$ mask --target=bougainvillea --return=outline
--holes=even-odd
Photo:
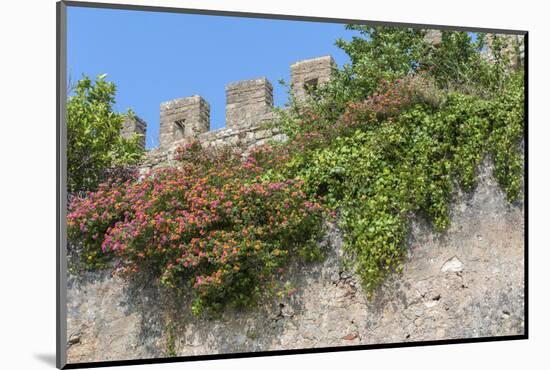
[[[269,160],[269,149],[257,150],[242,160],[240,154],[228,150],[209,154],[196,143],[192,143],[179,150],[180,167],[160,169],[147,174],[141,180],[113,181],[102,184],[98,191],[72,201],[68,218],[68,228],[71,239],[80,241],[86,246],[82,256],[91,267],[113,256],[118,260],[117,271],[128,274],[146,271],[158,277],[164,284],[174,287],[189,283],[196,293],[194,308],[197,313],[204,307],[218,311],[225,304],[245,305],[252,304],[258,296],[276,285],[277,277],[291,256],[308,259],[319,257],[318,240],[322,230],[323,209],[315,199],[311,199],[303,192],[303,181],[290,179],[283,181],[267,182],[259,176],[264,171],[260,164]]]

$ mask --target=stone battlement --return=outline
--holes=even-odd
[[[160,124],[159,147],[148,151],[144,165],[146,169],[171,160],[177,147],[196,139],[200,141],[204,147],[218,147],[224,145],[238,145],[244,148],[249,148],[263,144],[270,140],[285,140],[285,136],[281,134],[277,127],[266,127],[265,123],[271,121],[273,117],[273,87],[270,81],[264,77],[230,83],[225,87],[226,101],[225,128],[210,131],[210,104],[202,97],[197,95],[174,99],[160,104]],[[291,93],[296,99],[301,99],[318,86],[330,80],[333,69],[337,66],[332,56],[323,56],[311,59],[298,61],[290,66],[291,78]],[[121,133],[126,137],[130,137],[135,133],[140,135],[143,139],[143,146],[145,146],[146,123],[136,116],[127,120]]]
[[[159,146],[147,152],[147,156],[144,166],[149,167],[172,159],[177,147],[198,138],[204,147],[215,147],[228,144],[239,145],[245,149],[265,143],[269,140],[285,140],[277,127],[263,125],[273,119],[273,86],[266,77],[252,79],[230,83],[225,87],[226,101],[225,128],[210,131],[210,104],[202,97],[197,95],[174,99],[160,104],[160,125]],[[329,55],[298,61],[290,66],[291,93],[294,98],[301,99],[321,85],[330,80],[336,64],[333,58]],[[519,66],[523,59],[523,37],[516,35],[504,35],[507,50],[511,51],[511,63],[513,67]],[[135,116],[127,119],[121,132],[123,136],[128,137],[139,134],[142,139],[141,144],[145,147],[146,122]],[[443,35],[440,30],[426,29],[425,40],[437,48],[443,42]],[[484,53],[490,61],[491,39]],[[512,51],[519,48],[519,54]]]

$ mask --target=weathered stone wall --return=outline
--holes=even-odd
[[[177,99],[162,103],[160,106],[160,150],[167,150],[172,146],[174,142],[206,132],[210,130],[210,105],[201,97],[196,95],[190,97]]]
[[[291,65],[291,90],[294,96],[298,99],[302,98],[308,93],[308,89],[314,89],[318,86],[329,81],[331,78],[333,70],[336,66],[336,64],[332,56],[323,56],[321,57],[299,61]]]
[[[285,139],[276,128],[265,129],[263,124],[273,118],[273,86],[265,77],[255,79],[235,82],[226,86],[226,121],[225,128],[210,132],[210,106],[205,99],[197,95],[171,100],[160,105],[160,147],[148,151],[143,168],[144,170],[163,164],[170,164],[177,146],[184,144],[194,139],[199,139],[206,147],[214,147],[229,144],[238,144],[246,148],[262,144],[273,138],[277,140]],[[307,94],[309,89],[313,89],[330,80],[336,63],[330,55],[298,61],[290,66],[292,95],[299,100]],[[512,67],[517,67],[522,63],[524,56],[524,45],[523,36],[513,35],[503,35],[508,43],[507,48],[510,52]],[[145,141],[146,123],[137,116],[135,121],[127,121],[122,132],[124,136],[128,137],[135,133],[142,134]],[[442,34],[440,30],[431,29],[426,32],[425,39],[436,47],[442,42]],[[484,54],[490,59],[491,38]]]
[[[226,129],[221,129],[205,133],[200,135],[199,138],[204,147],[220,147],[226,145],[235,145],[246,148],[249,148],[265,144],[270,140],[285,140],[286,138],[282,133],[281,135],[279,128],[268,126],[271,122],[272,114],[266,114],[263,116],[265,120],[254,126],[244,127],[237,127]]]
[[[342,235],[335,226],[331,224],[323,244],[328,256],[322,263],[291,266],[286,278],[299,290],[290,297],[269,299],[256,309],[247,311],[227,311],[217,319],[197,318],[191,314],[188,297],[173,297],[153,281],[144,287],[128,283],[105,272],[90,273],[83,276],[69,276],[68,297],[68,352],[69,362],[165,357],[170,343],[178,356],[335,346],[524,334],[524,217],[522,204],[509,205],[494,178],[491,163],[487,160],[481,165],[479,185],[472,194],[457,194],[452,209],[451,228],[443,234],[437,234],[421,219],[415,219],[407,246],[407,256],[402,274],[391,276],[369,301],[366,297],[353,273],[342,268]]]
[[[274,118],[273,107],[273,88],[271,82],[264,77],[232,83],[226,86],[226,121],[225,128],[210,132],[210,106],[204,98],[196,95],[191,97],[181,98],[162,103],[160,107],[160,147],[148,151],[142,167],[142,171],[162,165],[171,165],[177,147],[197,138],[205,147],[218,147],[226,145],[238,145],[245,149],[266,143],[270,140],[285,140],[285,136],[281,134],[279,129],[270,125],[269,129],[265,126]],[[292,94],[299,98],[306,94],[306,86],[313,88],[319,84],[325,83],[331,78],[332,70],[336,65],[332,57],[326,56],[297,62],[291,65],[291,76]]]
[[[486,159],[480,168],[480,182],[472,194],[457,193],[452,209],[451,228],[443,234],[437,234],[420,217],[413,221],[403,273],[390,276],[371,300],[367,299],[354,273],[342,267],[342,234],[335,225],[329,225],[323,244],[327,257],[322,263],[290,266],[285,279],[297,287],[297,292],[290,297],[268,299],[255,309],[246,311],[227,310],[218,318],[196,318],[191,313],[188,296],[177,297],[153,280],[144,285],[126,281],[107,272],[91,272],[80,276],[68,275],[68,362],[80,362],[167,357],[171,346],[178,356],[398,342],[523,334],[524,330],[524,226],[523,204],[510,205],[494,179],[490,162]],[[197,138],[206,148],[232,144],[248,148],[273,140],[286,140],[276,127],[265,127],[274,115],[268,107],[273,104],[269,81],[263,79],[233,85],[228,88],[228,120],[226,128],[210,132],[208,103],[199,97],[178,99],[161,106],[161,131],[167,134],[160,147],[149,151],[143,169],[172,164],[176,146]],[[322,83],[330,76],[331,57],[292,65],[293,94],[303,96],[307,85]],[[176,122],[184,128],[179,137],[173,136]],[[429,35],[437,44],[438,34]]]
[[[196,136],[196,139],[206,148],[220,148],[227,145],[237,146],[245,150],[245,151],[254,147],[265,144],[272,140],[275,141],[284,141],[287,137],[282,133],[278,127],[271,126],[272,112],[263,115],[263,120],[251,126],[224,128],[212,131],[205,132]],[[141,172],[163,166],[173,166],[177,147],[189,142],[189,138],[184,138],[174,142],[167,148],[157,148],[148,152],[144,161],[141,165]]]
[[[145,149],[146,129],[146,122],[139,117],[135,115],[131,117],[127,116],[124,121],[123,126],[120,132],[122,137],[129,139],[133,138],[135,134],[139,136],[139,143],[142,149]]]
[[[264,77],[260,78],[232,83],[226,86],[226,128],[230,129],[235,128],[252,127],[258,125],[259,122],[263,121],[266,114],[270,114],[273,109],[273,88],[270,82]]]

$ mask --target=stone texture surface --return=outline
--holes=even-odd
[[[283,141],[287,139],[286,135],[282,134],[280,129],[269,124],[273,118],[274,112],[263,114],[260,120],[252,125],[246,126],[239,126],[204,132],[194,137],[206,148],[220,148],[227,145],[237,146],[245,152],[250,149],[261,145],[266,144],[270,141]],[[153,149],[147,152],[146,157],[140,167],[143,174],[144,172],[162,166],[169,166],[175,164],[174,160],[177,148],[189,142],[189,138],[183,138],[178,140],[171,142],[168,147],[162,147]]]
[[[170,147],[175,141],[192,138],[199,134],[210,130],[210,105],[201,97],[197,95],[189,97],[173,100],[160,104],[160,148],[164,150]]]
[[[291,65],[291,84],[293,96],[299,99],[305,96],[308,88],[315,88],[316,86],[329,81],[332,75],[332,69],[337,65],[331,56],[323,56],[321,57],[299,61]]]
[[[234,128],[255,126],[264,119],[264,116],[272,111],[273,107],[273,89],[272,84],[264,77],[260,78],[232,83],[226,86],[226,128],[230,129]]]
[[[68,297],[68,360],[72,362],[159,357],[167,356],[170,337],[178,356],[365,344],[522,334],[524,330],[524,220],[522,204],[509,205],[494,179],[489,161],[485,161],[480,170],[480,182],[472,194],[457,194],[452,211],[452,225],[446,233],[437,234],[420,218],[412,222],[412,230],[407,245],[407,257],[402,274],[390,276],[370,300],[366,298],[353,273],[342,269],[341,232],[331,225],[323,244],[328,256],[323,263],[291,266],[286,277],[298,289],[294,295],[282,299],[274,298],[262,304],[256,309],[244,312],[228,311],[216,319],[198,318],[191,316],[188,297],[180,297],[172,304],[168,303],[170,294],[152,282],[142,287],[134,286],[104,272],[91,273],[83,276],[69,276]]]
[[[165,102],[160,105],[160,146],[147,152],[142,171],[147,170],[172,161],[176,147],[189,142],[194,139],[198,139],[206,147],[217,147],[225,145],[239,145],[245,149],[264,144],[272,139],[279,140],[286,140],[277,128],[265,129],[265,123],[273,118],[273,88],[271,82],[264,77],[231,83],[226,86],[226,124],[224,128],[210,132],[210,106],[205,99],[197,95]],[[293,94],[298,97],[306,94],[305,85],[312,86],[326,82],[331,78],[332,69],[335,65],[334,59],[330,55],[311,59],[299,61],[291,65],[291,81]]]
[[[441,44],[442,40],[442,33],[440,30],[432,29],[428,29],[424,38],[426,42],[430,43],[435,46],[437,46]]]
[[[113,277],[107,272],[98,272],[79,277],[70,276],[68,283],[67,300],[67,311],[68,362],[104,361],[151,357],[163,346],[160,326],[151,325],[148,320],[152,318],[156,322],[156,315],[159,308],[151,301],[159,290],[152,288],[146,289],[141,293],[137,291],[132,291],[130,286],[118,277]]]
[[[138,116],[134,115],[131,117],[127,116],[123,122],[123,126],[120,132],[122,137],[129,139],[133,138],[134,135],[139,135],[139,143],[142,149],[146,148],[145,147],[146,129],[146,122]]]

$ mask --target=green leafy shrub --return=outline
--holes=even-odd
[[[143,150],[139,144],[139,136],[128,140],[119,134],[126,115],[113,111],[116,87],[113,83],[105,80],[106,75],[100,75],[93,83],[87,76],[78,81],[74,89],[74,94],[67,99],[67,185],[69,193],[90,190],[94,190],[104,177],[104,171],[112,167],[123,166],[135,164],[142,158]],[[130,110],[127,115],[133,115]]]
[[[519,144],[523,138],[524,132],[524,78],[523,73],[516,73],[506,79],[501,95],[496,98],[492,103],[489,118],[492,124],[492,128],[488,143],[489,143],[489,149],[495,164],[495,175],[500,185],[506,192],[508,196],[508,200],[512,202],[517,200],[521,194],[522,182],[524,167],[523,151]]]
[[[298,117],[299,127],[330,133],[331,140],[319,141],[313,146],[307,132],[291,135],[294,141],[288,147],[300,147],[282,169],[286,176],[304,180],[306,193],[322,196],[328,207],[338,212],[346,243],[345,249],[368,292],[372,292],[390,271],[399,271],[411,214],[425,214],[439,231],[449,226],[449,208],[455,181],[468,191],[474,188],[477,178],[477,169],[484,155],[490,154],[494,157],[496,176],[511,200],[517,199],[520,190],[521,166],[520,144],[523,130],[523,94],[522,77],[519,73],[508,78],[502,96],[489,100],[459,93],[450,93],[436,104],[431,104],[432,100],[412,93],[414,89],[395,83],[386,96],[375,95],[364,102],[351,104],[343,117],[342,123],[332,126],[336,133],[317,129],[314,124],[303,124],[303,116]],[[388,84],[382,83],[382,89],[386,91]]]
[[[315,96],[299,100],[291,99],[288,110],[279,112],[279,121],[291,141],[285,146],[288,159],[278,170],[285,177],[304,179],[307,193],[322,196],[328,206],[339,213],[340,225],[344,229],[347,255],[361,277],[368,292],[372,292],[390,271],[399,270],[410,217],[414,213],[426,215],[439,231],[449,226],[449,206],[455,182],[468,191],[473,189],[477,181],[477,169],[484,155],[490,154],[495,164],[495,176],[511,201],[517,200],[521,193],[522,167],[521,142],[523,131],[523,73],[510,67],[511,58],[505,36],[490,35],[491,53],[485,54],[486,36],[478,33],[475,42],[468,33],[443,31],[440,44],[432,45],[425,40],[425,30],[351,25],[347,28],[359,34],[350,41],[338,40],[337,44],[350,56],[351,64],[335,72],[332,80],[315,91]]]

